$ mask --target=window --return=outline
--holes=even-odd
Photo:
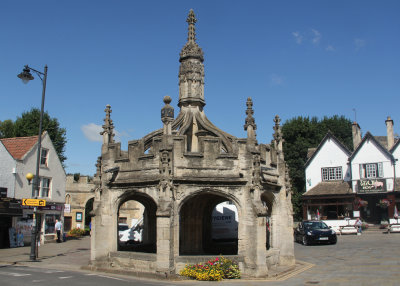
[[[50,187],[51,179],[47,178],[41,178],[40,182],[39,191],[40,197],[49,197],[50,193]]]
[[[378,163],[360,164],[360,178],[379,178],[383,177],[383,166],[382,162],[380,162]]]
[[[50,150],[42,148],[41,151],[41,155],[40,164],[43,166],[48,166],[48,154],[49,152],[48,151]]]
[[[322,170],[322,179],[323,181],[342,180],[342,167],[328,167],[320,169]]]
[[[55,222],[56,220],[60,220],[60,216],[55,214],[46,214],[45,217],[45,234],[51,234],[56,233],[55,228]]]

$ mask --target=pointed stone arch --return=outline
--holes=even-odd
[[[234,203],[238,212],[240,212],[240,207],[238,199],[231,194],[217,189],[207,188],[195,192],[183,199],[178,208],[179,218],[179,255],[222,254],[237,254],[237,240],[232,245],[232,249],[228,250],[227,248],[223,249],[223,245],[220,243],[216,243],[212,238],[212,213],[215,207],[219,204],[226,201],[230,201]]]
[[[156,222],[157,205],[156,201],[148,194],[137,190],[129,190],[123,192],[117,199],[115,203],[116,208],[118,212],[117,218],[119,218],[120,208],[126,203],[131,201],[135,201],[141,204],[144,208],[142,213],[142,217],[137,218],[141,225],[138,226],[139,231],[140,235],[140,241],[136,241],[132,239],[132,241],[127,241],[127,243],[122,243],[118,238],[118,251],[132,251],[137,252],[156,253],[157,245],[157,220]],[[131,227],[133,225],[128,225]]]

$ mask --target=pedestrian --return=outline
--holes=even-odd
[[[357,235],[361,235],[362,231],[362,222],[359,217],[358,219],[357,217],[356,223],[355,221],[355,226],[357,229]]]
[[[61,241],[61,233],[62,225],[60,221],[56,220],[55,227],[57,235],[57,243],[60,243]]]

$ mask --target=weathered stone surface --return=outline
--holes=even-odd
[[[156,256],[156,263],[142,263],[141,272],[177,274],[184,265],[182,259],[196,255],[209,258],[223,250],[234,255],[238,260],[242,273],[248,277],[265,277],[269,267],[294,264],[291,197],[288,174],[282,151],[282,138],[278,116],[274,120],[274,140],[269,144],[258,144],[255,132],[256,127],[252,100],[248,97],[245,124],[248,138],[238,138],[219,129],[208,120],[204,112],[204,86],[203,53],[195,41],[195,14],[191,11],[188,18],[189,28],[188,42],[181,52],[179,79],[179,113],[174,120],[170,115],[174,114],[168,98],[164,99],[166,105],[161,112],[163,127],[138,140],[130,141],[127,151],[122,151],[119,144],[112,140],[113,126],[110,116],[111,108],[107,106],[103,135],[104,141],[95,179],[95,234],[92,238],[92,265],[102,262],[118,249],[117,224],[119,207],[126,201],[135,200],[145,206],[143,243],[131,247],[131,250],[141,251],[152,257]],[[239,218],[237,243],[225,248],[212,239],[211,213],[215,205],[228,200],[236,206]],[[112,254],[113,268],[137,268],[141,258],[127,255],[116,258]]]

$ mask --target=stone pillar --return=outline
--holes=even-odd
[[[256,266],[255,273],[255,277],[266,277],[268,272],[268,268],[266,262],[266,217],[264,216],[260,216],[255,219],[257,223],[255,227],[256,228],[256,232],[255,235],[257,236],[252,238],[256,240],[256,242],[254,246],[256,249],[256,255],[255,260]]]
[[[174,264],[173,261],[173,251],[174,247],[173,232],[173,225],[170,216],[164,216],[157,214],[157,268],[156,270],[159,274],[167,276],[173,273]]]

